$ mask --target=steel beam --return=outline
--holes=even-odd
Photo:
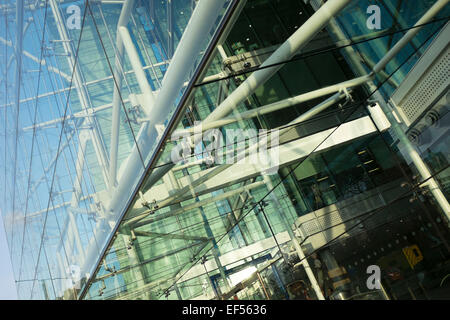
[[[127,27],[123,26],[119,26],[118,31],[121,37],[123,44],[128,56],[139,85],[141,91],[144,96],[145,104],[142,108],[144,112],[147,117],[151,117],[151,113],[150,111],[154,104],[154,99],[152,90],[148,82],[147,77],[143,69],[143,67],[140,61],[140,58],[134,45]]]
[[[366,116],[343,124],[341,126],[332,128],[306,137],[301,138],[279,146],[279,166],[283,167],[307,156],[312,152],[319,152],[346,142],[377,132],[377,128],[373,124],[370,117]],[[193,193],[196,196],[212,192],[251,178],[262,174],[258,165],[245,163],[244,159],[218,173],[214,172],[215,168],[209,169],[178,180],[182,188],[179,190],[185,190],[191,186],[192,181],[197,182],[201,179],[202,183],[197,183]],[[144,221],[138,222],[150,214],[144,213],[128,220],[124,225],[129,225],[136,222],[135,227],[144,225],[146,223],[157,221],[181,212],[174,211],[159,215]],[[171,196],[165,197],[169,194],[164,185],[158,185],[148,191],[156,201],[157,204],[166,203],[168,199],[174,200]],[[179,196],[176,201],[181,202],[190,198],[187,196],[181,197]],[[190,205],[186,205],[187,210]],[[208,175],[208,178],[202,178]],[[192,206],[196,206],[195,202]]]
[[[374,99],[379,102],[382,109],[392,126],[393,130],[400,141],[405,147],[405,151],[410,157],[418,171],[423,181],[427,181],[427,185],[447,219],[450,221],[450,206],[439,185],[434,178],[432,178],[431,172],[425,163],[409,140],[394,116],[391,109],[387,104],[375,85],[372,81],[368,81],[367,84],[370,90],[374,92]],[[386,54],[374,67],[371,73],[371,77],[382,71],[393,58],[423,29],[423,25],[431,21],[450,1],[450,0],[438,0],[415,24],[413,28],[408,31]],[[354,48],[347,46],[344,50],[358,72],[363,73],[364,69]],[[341,41],[347,39],[336,21],[332,19],[329,26],[331,30]]]
[[[388,63],[414,38],[419,32],[422,28],[424,24],[428,23],[430,21],[448,4],[450,0],[438,0],[416,23],[413,28],[409,29],[407,33],[399,40],[373,68],[373,72],[377,73],[385,68]]]
[[[124,45],[121,35],[120,30],[121,27],[126,27],[130,18],[134,4],[134,0],[126,0],[123,5],[119,18],[117,29],[116,42],[116,53],[115,68],[113,76],[114,84],[112,106],[111,135],[110,153],[109,176],[109,183],[108,187],[111,193],[116,185],[119,136],[120,126],[120,114],[122,99],[123,99],[120,92],[122,82],[122,78],[120,70],[122,70],[122,65]],[[134,70],[139,67],[135,63],[133,66]],[[146,79],[141,79],[140,86],[142,81],[148,83]],[[142,69],[140,73],[143,73]],[[135,46],[131,43],[133,47]]]
[[[142,172],[143,168],[142,160],[141,156],[146,159],[151,150],[156,140],[160,138],[161,131],[160,128],[164,128],[164,123],[167,119],[166,118],[179,95],[184,83],[192,69],[192,62],[198,58],[205,38],[201,36],[207,30],[211,30],[219,15],[223,7],[223,2],[216,0],[200,0],[195,9],[184,32],[173,58],[165,75],[161,89],[156,98],[151,118],[151,125],[148,121],[144,123],[139,133],[138,145],[134,146],[128,158],[124,163],[124,167],[121,174],[120,180],[108,207],[108,211],[112,211],[117,210],[119,202],[124,201],[136,180],[136,174]]]
[[[270,79],[276,72],[282,68],[283,64],[267,68],[264,67],[279,63],[291,59],[296,54],[313,39],[315,35],[321,31],[332,17],[338,14],[351,0],[329,0],[314,14],[292,35],[261,65],[261,69],[254,72],[206,118],[203,123],[219,120],[223,118],[234,110],[238,104],[248,97],[261,85]]]
[[[57,3],[56,0],[49,0],[49,2],[57,28],[64,50],[67,55],[67,61],[69,66],[73,71],[73,80],[80,102],[82,108],[88,116],[89,113],[88,109],[92,109],[86,88],[82,77],[80,68],[75,60],[75,56],[71,47],[70,40],[66,29],[65,24]],[[93,129],[90,133],[96,155],[102,171],[105,182],[107,185],[109,178],[107,173],[108,163],[109,162],[105,147],[98,129],[98,124],[95,118],[91,118],[87,117],[88,124],[91,124]]]
[[[293,97],[278,101],[274,103],[246,111],[214,121],[200,124],[191,128],[174,131],[175,133],[181,136],[190,134],[203,132],[214,128],[218,128],[236,122],[253,118],[297,105],[304,102],[308,101],[334,93],[350,89],[351,88],[362,85],[371,79],[369,76],[363,76],[361,77],[350,80],[334,85],[319,89]],[[306,118],[306,114],[301,116]],[[298,122],[302,121],[300,117]],[[319,108],[319,112],[323,110]]]
[[[253,189],[263,186],[265,182],[260,181],[247,185],[241,187],[207,199],[201,200],[174,210],[169,212],[166,214],[157,216],[157,217],[146,220],[141,220],[149,215],[148,212],[131,219],[124,224],[131,224],[133,228],[137,228],[148,224],[157,221],[170,217],[176,216],[197,208],[204,206],[210,203],[219,201],[224,200],[236,195],[244,192],[248,192]]]

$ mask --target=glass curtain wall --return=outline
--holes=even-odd
[[[247,95],[236,98],[236,93],[268,66],[260,65],[269,57],[321,7],[321,1],[313,1],[308,5],[299,0],[249,0],[240,8],[239,15],[211,58],[202,81],[198,81],[186,104],[176,132],[195,136],[195,130],[204,131],[203,139],[186,148],[181,134],[166,142],[158,162],[148,173],[138,196],[130,207],[104,259],[83,298],[88,299],[320,299],[324,298],[379,299],[408,299],[446,297],[445,283],[441,283],[449,269],[449,223],[447,215],[425,185],[430,178],[422,178],[390,124],[381,129],[369,108],[375,97],[388,99],[401,83],[448,20],[448,5],[429,23],[367,84],[353,87],[317,113],[308,113],[333,94],[301,98],[289,104],[286,100],[367,74],[436,1],[422,1],[416,6],[407,6],[407,1],[381,1],[382,29],[374,32],[366,27],[368,1],[352,1],[340,12],[296,55],[289,59],[275,62],[280,68]],[[275,132],[279,135],[278,147],[279,163],[274,173],[262,165],[218,161],[227,152],[237,156],[240,148],[256,152],[252,146],[267,138],[271,143]],[[445,176],[448,160],[447,137],[443,136],[430,150],[430,158],[421,153],[440,189],[448,197]],[[382,271],[381,290],[371,290],[366,286],[367,268],[376,264]],[[183,149],[184,160],[174,165],[169,156]],[[229,102],[234,97],[232,108],[218,117],[211,116]],[[237,131],[248,136],[240,144],[233,139]],[[278,109],[273,106],[280,102],[287,105]],[[207,129],[198,128],[200,121]]]
[[[127,205],[127,200],[142,176],[158,142],[155,128],[164,131],[219,25],[231,2],[225,1],[209,7],[209,16],[204,25],[204,36],[196,45],[189,68],[179,79],[183,83],[171,100],[165,104],[159,119],[150,124],[148,117],[151,112],[157,113],[154,97],[161,89],[164,77],[169,71],[172,59],[195,10],[197,1],[174,0],[170,1],[155,1],[129,0],[121,2],[40,0],[5,1],[0,4],[1,77],[1,162],[2,200],[1,211],[6,230],[19,297],[23,299],[75,299],[83,287]],[[125,283],[119,276],[118,283]]]
[[[20,297],[38,299],[426,299],[449,297],[450,226],[443,198],[449,199],[447,114],[448,94],[443,96],[440,121],[416,134],[386,114],[400,88],[448,23],[450,7],[445,5],[374,77],[351,85],[353,79],[368,75],[428,10],[441,1],[384,0],[375,2],[380,10],[381,28],[373,30],[367,27],[367,9],[374,1],[347,1],[328,18],[309,40],[301,36],[321,12],[341,1],[265,0],[229,1],[126,1],[122,4],[49,0],[6,2],[2,7],[1,52],[2,66],[2,151],[4,167],[1,173],[4,182],[2,214],[6,227]],[[381,269],[381,288],[367,288],[367,267],[375,265]],[[80,7],[80,28],[72,27],[70,4]],[[292,45],[291,54],[279,54]],[[24,16],[15,12],[23,4]]]

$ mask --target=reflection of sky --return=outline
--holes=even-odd
[[[6,240],[5,232],[2,219],[0,219],[0,300],[12,300],[17,299],[17,294],[14,281],[13,273],[11,265],[8,247]]]
[[[46,215],[45,209],[49,207],[48,219],[45,232],[46,246],[54,248],[60,235],[57,222],[63,226],[65,212],[63,208],[53,211],[52,206],[71,200],[71,192],[58,193],[49,203],[49,192],[53,171],[51,164],[56,154],[61,133],[61,124],[37,130],[34,138],[32,129],[21,132],[23,128],[33,126],[35,110],[37,110],[36,123],[44,122],[62,117],[65,109],[66,93],[40,98],[37,102],[33,100],[21,103],[18,118],[15,106],[16,94],[12,86],[6,93],[3,84],[0,93],[0,104],[12,103],[11,107],[2,112],[2,123],[6,120],[8,125],[1,129],[0,133],[7,136],[0,141],[1,155],[0,164],[7,167],[1,170],[0,177],[2,184],[1,198],[3,203],[0,205],[5,213],[5,220],[9,231],[8,236],[16,271],[21,270],[21,280],[34,278],[36,258],[20,264],[22,252],[39,252],[41,241],[43,219]],[[20,98],[24,99],[67,87],[68,81],[49,71],[44,67],[38,73],[39,65],[25,55],[22,59],[23,72]],[[57,163],[54,191],[72,190],[73,186],[72,178],[75,167],[72,155],[76,154],[79,137],[75,134],[71,142],[64,150],[64,154]],[[1,246],[0,255],[0,298],[16,299],[16,291],[10,278],[10,261],[2,224],[0,239]],[[38,38],[42,37],[42,30],[33,24],[24,35],[23,50],[29,52],[37,58],[41,56]],[[79,228],[83,245],[87,242],[87,234],[91,231],[93,222],[81,220]],[[70,141],[71,134],[68,129],[74,125],[67,120],[61,143],[62,147]],[[14,24],[10,23],[9,33],[0,32],[0,37],[15,41]],[[14,60],[8,71],[8,82],[14,84],[16,68]],[[23,226],[23,215],[29,216],[41,210],[40,218],[28,219],[26,230]],[[42,22],[44,10],[38,10],[33,13],[35,21]],[[46,64],[59,67],[54,56],[46,56]],[[83,196],[92,192],[92,185],[83,183]],[[67,114],[71,114],[80,108],[75,104],[69,103]],[[0,45],[2,54],[7,49],[7,59],[11,54],[13,49]],[[51,15],[47,18],[48,30],[54,30]],[[49,44],[48,40],[56,36],[47,34],[45,38],[49,48],[58,46]],[[79,207],[83,209],[89,205],[88,201],[80,202]],[[30,154],[32,143],[34,156],[30,166]],[[16,141],[16,120],[18,125],[20,134]],[[16,146],[17,144],[17,169],[14,165]],[[14,172],[18,173],[17,184],[13,183]],[[25,12],[25,22],[30,17],[31,13]],[[25,241],[24,249],[29,251],[22,251],[22,241]],[[37,92],[38,79],[42,80]],[[5,71],[4,62],[0,70]],[[28,173],[32,177],[28,181]],[[72,160],[66,162],[65,158]],[[59,221],[54,217],[59,216]],[[2,62],[6,58],[2,56]],[[14,184],[16,189],[12,191]]]
[[[93,231],[96,223],[88,213],[96,208],[93,199],[79,200],[74,209],[74,222],[68,218],[68,205],[58,206],[72,202],[77,160],[82,129],[89,128],[90,124],[85,120],[66,119],[63,127],[62,122],[40,127],[33,132],[32,127],[34,122],[41,123],[79,112],[81,108],[77,91],[73,86],[68,100],[67,91],[20,103],[20,108],[16,108],[16,92],[14,88],[17,62],[13,61],[7,72],[7,82],[11,87],[0,84],[0,106],[6,104],[8,108],[0,108],[0,123],[7,123],[0,127],[0,189],[0,204],[8,230],[8,238],[13,256],[14,269],[18,280],[27,280],[19,287],[21,296],[28,298],[31,288],[38,284],[28,280],[49,278],[48,269],[52,271],[51,277],[58,279],[55,289],[55,296],[61,295],[65,288],[60,288],[61,283],[66,284],[69,265],[77,266],[77,254],[88,248],[89,241],[94,238]],[[51,42],[59,37],[50,5],[48,6],[44,53],[46,64],[60,70],[69,76],[65,78],[43,66],[39,73],[39,65],[27,56],[23,55],[20,92],[20,100],[68,88],[72,70],[67,62],[61,42]],[[164,45],[169,39],[155,36],[155,28],[166,29],[165,18],[166,2],[158,2],[155,9],[160,17],[153,25],[148,18],[142,19],[142,12],[149,12],[148,1],[139,1],[141,6],[146,6],[145,10],[137,10],[138,21],[144,22],[143,29],[135,28],[131,35],[136,47],[148,46],[147,50],[138,50],[142,63],[147,64],[144,57],[156,63],[162,62],[172,55],[164,51]],[[85,23],[86,28],[79,48],[80,52],[77,62],[81,69],[85,81],[93,81],[110,75],[92,20],[88,13]],[[80,198],[105,189],[100,165],[97,161],[93,144],[90,140],[84,152],[85,164],[83,169]],[[33,11],[25,11],[24,24],[32,17],[36,23],[32,23],[24,34],[23,50],[35,56],[35,60],[40,58],[45,9]],[[89,85],[89,95],[93,108],[112,102],[112,82]],[[191,14],[190,1],[179,1],[174,12],[175,33],[179,40]],[[109,149],[110,118],[97,116],[99,135],[105,142],[105,149]],[[114,28],[119,16],[121,5],[107,5],[105,10],[107,26]],[[146,72],[153,89],[157,89],[168,66],[160,65],[152,75],[149,68]],[[0,42],[0,82],[13,49]],[[15,43],[15,20],[11,19],[7,28],[0,27],[0,37]],[[61,243],[61,235],[69,233],[69,220],[71,226],[75,225],[81,235],[79,244],[67,235]],[[101,22],[97,6],[92,6],[105,44],[109,44],[106,28]],[[130,128],[122,126],[121,139],[134,143]],[[78,46],[79,30],[67,30],[74,48]],[[183,93],[184,88],[178,95],[170,113],[166,118],[166,126]],[[119,158],[127,154],[132,145],[121,144]],[[106,234],[98,232],[96,242],[100,247]],[[62,15],[67,19],[66,4],[61,5]],[[131,92],[138,89],[136,82],[130,81]],[[123,278],[119,276],[104,282],[113,281],[121,283]],[[37,263],[44,264],[48,262],[48,268],[36,268]],[[83,8],[84,1],[70,2]],[[14,9],[16,0],[6,0]],[[192,63],[192,69],[196,67],[197,61]],[[0,262],[7,258],[0,255]],[[111,110],[104,110],[103,116]],[[6,24],[0,19],[0,25]],[[37,85],[40,79],[39,91]]]

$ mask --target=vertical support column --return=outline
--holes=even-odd
[[[377,100],[386,116],[391,123],[391,127],[395,134],[399,139],[400,143],[405,147],[405,151],[411,159],[422,179],[429,188],[437,203],[442,210],[444,215],[448,222],[450,222],[450,206],[437,181],[433,178],[430,170],[408,138],[395,118],[392,113],[392,109],[388,107],[388,106],[381,94],[377,91],[374,95],[375,100]]]
[[[314,274],[308,262],[297,238],[292,230],[292,227],[286,222],[284,213],[280,213],[281,218],[284,228],[287,232],[299,258],[303,262],[301,262],[305,270],[312,287],[316,295],[319,300],[325,300],[325,298],[316,279]],[[270,196],[275,203],[277,208],[278,207],[281,211],[282,205],[272,191],[270,194]],[[265,175],[263,177],[266,183],[269,190],[273,190],[274,188],[269,176]]]
[[[112,108],[111,133],[110,161],[109,172],[109,189],[110,191],[116,186],[117,165],[118,151],[120,124],[120,90],[122,83],[122,78],[120,70],[122,70],[122,63],[124,46],[119,31],[119,27],[127,25],[131,14],[131,11],[134,5],[134,0],[125,0],[119,19],[116,38],[116,49],[115,68],[113,76],[115,81],[114,85]]]
[[[431,173],[427,166],[409,140],[394,116],[393,117],[392,111],[389,107],[373,82],[369,81],[367,84],[370,91],[374,91],[373,98],[379,102],[381,108],[391,124],[391,128],[405,147],[405,150],[411,158],[420,175],[423,180],[428,180],[428,187],[442,210],[446,218],[450,222],[450,206],[435,179],[431,177]],[[450,0],[438,0],[419,20],[415,25],[416,27],[408,31],[381,60],[377,63],[373,69],[373,74],[382,71],[393,57],[401,51],[414,37],[424,27],[420,27],[429,21],[437,14],[448,4]],[[357,53],[354,48],[350,46],[346,46],[344,50],[347,56],[352,63],[353,67],[361,74],[365,74],[365,70],[361,63]],[[335,19],[331,18],[328,27],[338,40],[342,41],[346,44],[350,43]]]
[[[274,274],[276,281],[280,287],[281,290],[285,296],[288,301],[289,299],[289,294],[279,274],[279,272],[275,265],[276,264],[272,264],[271,266],[273,274]]]

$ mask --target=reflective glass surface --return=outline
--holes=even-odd
[[[170,63],[195,9],[195,1],[131,1],[103,3],[96,1],[3,1],[1,6],[2,20],[1,35],[2,69],[2,171],[2,213],[6,228],[20,297],[36,299],[69,297],[74,298],[83,286],[127,204],[127,199],[139,181],[157,146],[158,135],[162,135],[192,77],[230,2],[226,0],[209,7],[209,16],[203,24],[204,35],[190,52],[192,59],[190,65],[179,73],[173,96],[156,105],[155,98],[170,67]],[[123,173],[123,163],[135,161],[133,169]],[[150,142],[143,147],[136,142],[145,135]],[[159,120],[147,121],[150,113],[159,113]],[[111,199],[118,200],[113,206]]]
[[[442,1],[355,1],[287,0],[207,1],[125,1],[121,3],[39,1],[39,10],[28,9],[22,18],[24,29],[22,62],[15,58],[17,36],[15,12],[17,5],[8,2],[3,8],[2,51],[2,103],[4,170],[3,216],[21,297],[39,299],[350,299],[357,300],[450,298],[450,281],[444,277],[450,272],[448,106],[448,21],[450,6]],[[68,27],[68,5],[80,6],[80,29]],[[377,286],[368,287],[368,266],[381,270]],[[41,65],[29,55],[46,57]],[[401,44],[415,30],[417,34]]]

